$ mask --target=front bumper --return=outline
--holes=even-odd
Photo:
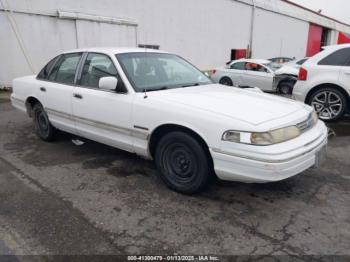
[[[215,171],[218,177],[223,180],[236,181],[251,183],[263,183],[277,181],[285,179],[301,173],[306,170],[318,164],[316,154],[327,146],[328,133],[327,129],[323,122],[319,121],[316,127],[306,132],[299,137],[290,141],[278,145],[262,147],[259,147],[260,152],[253,154],[248,154],[244,152],[241,154],[227,150],[210,149],[213,158]]]

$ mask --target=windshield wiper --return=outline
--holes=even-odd
[[[201,85],[198,83],[192,83],[194,84],[182,85],[182,87],[187,88],[185,87],[199,86]]]
[[[164,87],[156,88],[152,88],[148,89],[146,88],[143,90],[147,92],[158,91],[170,89],[166,86],[162,86]]]

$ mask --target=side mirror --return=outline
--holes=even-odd
[[[116,77],[103,77],[99,79],[99,88],[105,90],[111,91],[115,91],[118,83],[118,81]]]

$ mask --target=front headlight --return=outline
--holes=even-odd
[[[292,139],[298,137],[301,133],[299,129],[295,126],[288,127],[275,130],[268,132],[248,132],[234,131],[230,130],[225,132],[222,137],[222,141],[227,141],[246,144],[256,145],[263,146],[281,143]]]

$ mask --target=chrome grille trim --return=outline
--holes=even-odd
[[[307,119],[297,124],[296,125],[302,133],[305,132],[313,127],[312,114],[310,114]]]

